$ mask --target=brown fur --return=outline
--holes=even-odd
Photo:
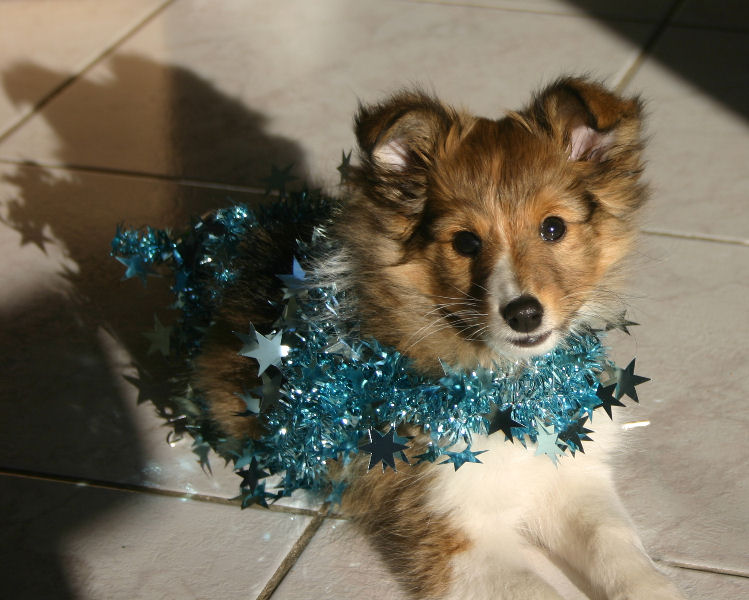
[[[624,99],[585,79],[561,79],[537,95],[526,109],[497,120],[479,118],[444,105],[422,92],[403,92],[378,105],[361,107],[355,122],[361,163],[353,172],[350,192],[329,231],[342,244],[346,264],[345,283],[352,291],[363,334],[400,349],[424,372],[439,373],[439,362],[472,367],[501,359],[486,327],[490,274],[502,258],[513,268],[522,292],[536,296],[558,319],[560,330],[571,327],[585,303],[608,299],[605,284],[627,252],[634,235],[634,215],[646,196],[640,176],[640,103],[635,99]],[[450,526],[450,515],[430,513],[425,501],[431,477],[424,465],[392,473],[366,472],[366,460],[359,458],[344,476],[352,480],[342,508],[355,518],[416,597],[439,597],[449,584],[449,565],[452,557],[470,547],[470,541]],[[263,332],[278,317],[264,300],[279,297],[281,287],[274,274],[289,271],[294,236],[270,234],[251,244],[238,286],[228,294],[198,364],[195,384],[208,396],[213,416],[227,434],[238,438],[259,433],[257,422],[235,414],[245,408],[235,394],[257,384],[254,362],[237,356],[234,330],[245,331],[250,320]],[[481,253],[474,257],[461,255],[453,248],[453,235],[467,229],[482,239]],[[549,243],[539,238],[539,224],[549,215],[563,218],[568,231],[559,242]],[[570,148],[580,127],[595,143],[576,160],[570,160]],[[419,437],[414,444],[422,448],[426,441]]]

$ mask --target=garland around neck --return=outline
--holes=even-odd
[[[312,287],[299,261],[295,259],[289,274],[279,274],[286,294],[273,330],[258,333],[250,323],[248,332],[236,332],[238,353],[257,362],[261,386],[237,394],[246,404],[245,416],[260,416],[266,433],[261,439],[247,441],[241,451],[229,450],[208,419],[205,401],[195,389],[183,390],[173,398],[182,413],[178,419],[191,434],[202,465],[207,466],[208,446],[229,457],[241,478],[242,507],[288,496],[297,489],[326,490],[330,502],[338,503],[346,483],[330,480],[328,466],[333,459],[347,465],[357,453],[370,454],[369,468],[396,469],[423,462],[453,465],[455,471],[467,462],[480,463],[479,453],[471,450],[473,435],[503,436],[507,443],[519,443],[557,463],[561,456],[584,451],[583,443],[591,441],[593,415],[604,411],[612,418],[612,406],[621,406],[624,394],[638,402],[635,386],[648,379],[634,374],[634,360],[623,370],[608,360],[597,330],[572,333],[552,352],[526,361],[466,372],[443,365],[445,375],[435,380],[414,372],[407,358],[394,349],[356,335],[357,323],[342,319],[340,307],[346,296],[334,286]],[[131,230],[118,227],[111,253],[128,268],[124,278],[140,277],[144,284],[156,265],[164,264],[173,272],[176,306],[182,310],[177,326],[147,334],[175,356],[184,358],[186,370],[201,348],[203,335],[221,298],[222,290],[237,277],[232,262],[240,254],[239,242],[259,227],[288,222],[326,221],[331,203],[319,194],[304,192],[287,196],[256,212],[241,204],[215,211],[209,218],[198,219],[189,230],[177,237],[164,230]],[[396,434],[400,425],[415,426],[429,436],[424,453],[408,459],[409,439]],[[297,256],[304,262],[326,243],[317,229],[310,244],[299,243]],[[267,491],[265,478],[275,473],[282,476],[277,488]],[[630,321],[613,325],[626,331]]]

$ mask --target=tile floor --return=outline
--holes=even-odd
[[[340,152],[354,143],[349,124],[358,99],[374,99],[397,86],[417,81],[448,99],[489,115],[525,102],[529,90],[563,72],[588,72],[647,98],[650,117],[649,176],[654,185],[632,292],[632,317],[643,324],[631,338],[618,337],[616,350],[626,357],[636,352],[642,371],[654,377],[631,420],[650,420],[650,427],[629,430],[617,467],[621,492],[651,554],[693,600],[749,597],[749,414],[743,406],[749,390],[749,126],[749,84],[746,67],[749,44],[749,11],[742,1],[453,0],[396,1],[294,0],[5,0],[0,7],[0,250],[8,259],[0,270],[0,521],[0,598],[254,598],[293,599],[404,598],[392,579],[347,522],[318,515],[312,501],[241,511],[232,502],[238,479],[214,457],[212,477],[200,471],[187,440],[167,444],[168,426],[122,376],[133,373],[132,360],[147,355],[148,341],[141,335],[166,303],[164,284],[119,283],[121,268],[106,255],[116,222],[181,227],[193,215],[235,200],[256,200],[270,166],[294,163],[296,175],[317,185],[334,185]],[[540,554],[537,567],[569,598],[584,597]]]

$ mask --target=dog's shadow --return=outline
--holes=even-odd
[[[264,116],[244,106],[189,70],[161,65],[139,56],[125,55],[111,59],[111,76],[104,81],[78,80],[57,100],[50,103],[41,113],[57,142],[55,161],[72,169],[43,168],[37,165],[3,166],[2,237],[10,253],[40,267],[16,276],[23,284],[0,309],[0,362],[5,370],[0,384],[2,469],[27,476],[44,474],[129,483],[141,482],[148,458],[138,436],[131,396],[121,371],[130,362],[147,367],[155,381],[172,373],[170,365],[152,352],[143,331],[153,327],[153,314],[165,322],[174,317],[166,308],[172,301],[168,281],[149,278],[147,290],[136,279],[120,282],[125,268],[108,255],[117,222],[180,229],[188,225],[191,216],[229,204],[227,192],[180,184],[163,177],[133,176],[149,170],[138,166],[151,155],[176,178],[241,186],[259,186],[272,165],[295,164],[297,172],[304,172],[304,159],[297,143],[266,133]],[[33,483],[27,479],[2,479],[7,524],[0,549],[3,588],[10,596],[72,598],[71,586],[60,563],[61,541],[90,521],[116,509],[123,499],[120,494],[105,493],[82,495],[83,504],[72,509],[66,497],[70,487]],[[1,78],[7,95],[19,104],[30,100],[23,96],[29,82],[50,88],[68,76],[28,62],[11,67]],[[103,149],[121,153],[123,176],[86,167],[85,157],[97,155],[97,139]],[[79,96],[87,102],[78,118],[64,102],[66,93]],[[169,416],[169,400],[165,396],[152,402],[161,416]],[[153,149],[149,136],[150,127],[158,128],[161,147]],[[161,112],[148,112],[149,97],[155,95]],[[145,108],[124,106],[132,98],[140,98]],[[144,123],[144,111],[158,120]],[[246,201],[248,197],[234,193],[232,199]],[[48,513],[37,521],[38,512]]]

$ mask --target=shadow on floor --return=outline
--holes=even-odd
[[[166,279],[150,279],[146,290],[137,279],[120,282],[125,268],[109,256],[109,244],[118,222],[182,229],[192,216],[230,203],[227,194],[158,180],[28,166],[9,166],[0,172],[3,184],[2,213],[4,226],[21,233],[22,252],[39,249],[38,263],[58,272],[63,285],[42,281],[34,282],[34,293],[0,308],[0,364],[4,365],[0,387],[0,454],[3,468],[135,483],[141,480],[146,456],[137,434],[131,397],[121,369],[130,361],[146,366],[156,382],[172,374],[171,365],[152,352],[143,332],[153,328],[154,313],[166,324],[176,315],[165,307],[173,302]],[[265,133],[263,116],[221,93],[207,81],[187,70],[160,65],[135,55],[113,58],[111,77],[104,81],[79,80],[90,106],[116,106],[124,99],[169,91],[158,109],[169,111],[153,127],[168,123],[167,147],[151,148],[144,144],[143,114],[136,109],[113,114],[92,109],[85,131],[52,104],[42,113],[56,135],[58,161],[73,165],[80,145],[106,137],[106,146],[129,152],[165,152],[175,172],[196,179],[257,185],[258,173],[267,174],[272,164],[305,166],[301,150],[294,142]],[[0,545],[0,579],[5,593],[12,597],[73,598],[59,555],[62,538],[117,506],[116,495],[98,497],[86,509],[72,511],[44,510],[44,501],[37,502],[40,522],[19,522],[12,494],[3,494],[1,502],[15,540]],[[61,75],[31,63],[17,64],[2,76],[7,94],[17,102],[25,101],[20,92],[26,79],[58,81]],[[170,417],[170,402],[164,398],[153,403],[161,416]],[[35,544],[17,545],[27,529],[34,532]],[[57,248],[64,256],[63,264],[48,266]],[[168,82],[168,87],[150,87],[156,82]]]

